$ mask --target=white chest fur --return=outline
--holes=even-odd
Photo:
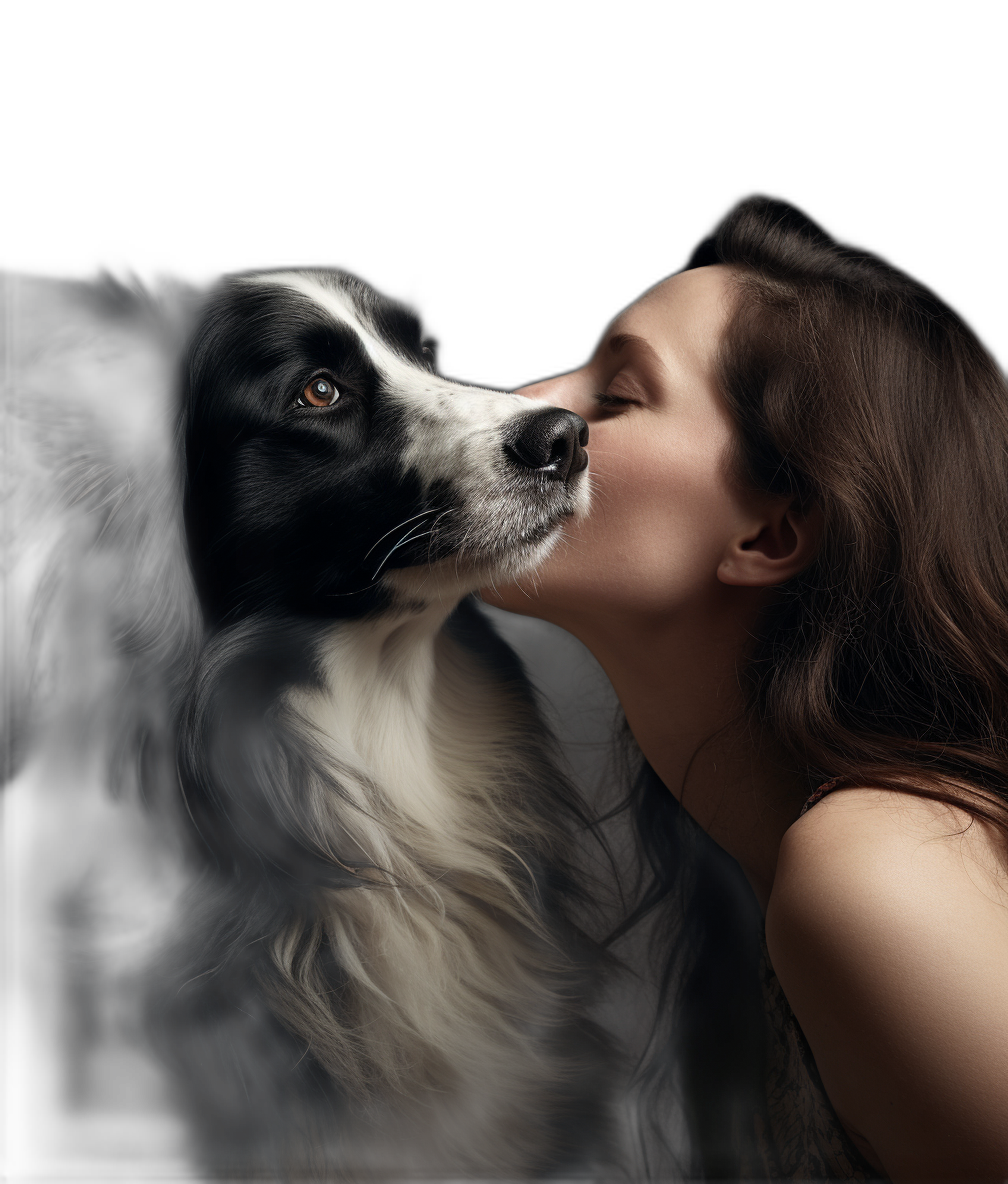
[[[527,704],[444,630],[444,612],[334,627],[324,647],[324,687],[294,695],[290,705],[305,722],[341,791],[338,802],[320,801],[315,812],[334,850],[348,838],[371,866],[369,886],[328,892],[312,945],[327,940],[348,978],[338,1003],[304,972],[305,930],[291,931],[274,946],[274,959],[286,982],[277,1007],[335,1076],[360,1088],[390,1086],[431,1106],[430,1088],[461,1122],[484,1126],[516,1121],[534,1127],[562,1073],[551,1036],[569,1013],[561,983],[565,959],[552,942],[529,860],[560,853],[563,831],[549,821],[541,800],[556,774],[536,740],[536,719]]]

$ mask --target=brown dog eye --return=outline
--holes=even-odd
[[[321,375],[314,378],[307,384],[297,401],[301,406],[309,406],[322,407],[332,405],[339,397],[339,393],[330,377],[325,375]]]

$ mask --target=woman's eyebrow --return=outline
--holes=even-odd
[[[599,353],[607,350],[612,355],[617,355],[629,347],[633,347],[648,356],[649,360],[662,372],[666,372],[668,368],[647,339],[638,335],[624,332],[616,332],[603,340]]]

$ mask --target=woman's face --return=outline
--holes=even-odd
[[[729,482],[723,462],[736,430],[716,388],[714,373],[717,347],[732,306],[731,271],[725,266],[712,266],[677,274],[654,287],[615,319],[585,367],[527,387],[520,394],[573,410],[589,422],[590,515],[566,526],[562,539],[542,567],[513,585],[481,592],[485,601],[525,614],[545,617],[578,632],[577,621],[615,613],[643,620],[665,617],[692,602],[700,605],[720,590],[717,573],[727,545],[750,525],[746,504]]]

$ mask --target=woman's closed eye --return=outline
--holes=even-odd
[[[596,406],[602,411],[612,414],[625,411],[631,408],[646,405],[648,401],[648,393],[639,379],[625,368],[621,368],[610,380],[604,390],[596,393],[594,399]]]
[[[637,401],[616,395],[610,391],[595,393],[594,398],[595,402],[598,407],[604,410],[614,411],[637,405]]]

